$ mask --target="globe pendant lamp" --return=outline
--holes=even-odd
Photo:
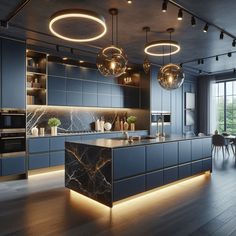
[[[169,54],[170,58],[170,63],[162,66],[158,74],[158,80],[161,87],[167,90],[171,90],[179,88],[183,83],[184,81],[185,75],[182,68],[179,65],[171,63],[171,54],[172,56],[171,48],[171,44],[170,46],[170,50]],[[172,41],[171,38],[171,33],[175,32],[173,31],[175,30],[171,28],[166,31],[170,33],[170,42]],[[165,54],[165,53],[163,49],[163,59]]]
[[[123,74],[126,70],[126,68],[128,61],[127,56],[122,48],[118,46],[118,9],[113,8],[108,10],[112,17],[112,45],[109,46],[102,49],[99,53],[97,57],[97,61],[96,64],[98,69],[103,76],[110,78],[118,77]],[[113,23],[114,23],[113,19],[115,15],[116,17],[116,42],[114,45]]]
[[[145,73],[147,74],[150,70],[150,68],[151,66],[147,55],[146,54],[144,60],[143,64],[143,68]],[[143,27],[144,32],[145,30],[146,36],[146,45],[148,41],[147,36],[148,32],[150,32],[150,27],[146,26],[147,27]]]

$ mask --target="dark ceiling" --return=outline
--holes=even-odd
[[[169,3],[167,13],[162,13],[161,8],[163,0],[133,0],[133,4],[129,5],[126,0],[106,0],[101,1],[87,0],[31,0],[10,22],[9,28],[0,28],[0,34],[12,36],[27,39],[27,44],[34,44],[49,48],[56,48],[54,46],[40,42],[33,41],[32,38],[35,39],[80,49],[88,50],[92,52],[89,56],[93,62],[99,49],[110,44],[111,38],[111,18],[107,9],[114,7],[119,9],[119,43],[125,50],[130,61],[134,63],[142,63],[144,56],[143,52],[145,40],[145,34],[142,30],[142,26],[150,26],[152,30],[157,32],[149,34],[149,41],[154,40],[165,39],[169,37],[165,30],[170,27],[175,28],[175,32],[172,37],[181,44],[181,52],[172,57],[173,62],[180,63],[211,56],[236,51],[236,48],[232,47],[232,38],[225,35],[223,40],[219,40],[220,31],[215,28],[210,26],[207,34],[202,32],[205,23],[198,20],[195,27],[191,27],[191,16],[184,12],[184,16],[182,21],[177,21],[178,8]],[[70,43],[51,36],[48,26],[49,20],[51,15],[56,12],[67,8],[80,8],[95,11],[103,16],[106,20],[108,28],[107,34],[102,38],[89,44]],[[236,16],[235,12],[236,6],[236,0],[221,1],[217,0],[176,0],[175,2],[206,20],[217,25],[227,31],[236,36],[236,26],[235,28]],[[184,67],[189,67],[209,72],[214,72],[231,70],[236,67],[236,54],[232,53],[232,57],[224,56],[219,57],[219,62],[215,58],[204,60],[204,65],[198,65],[196,61],[184,64]],[[22,1],[18,0],[1,0],[0,5],[0,19],[5,20],[8,15]],[[153,63],[161,64],[163,58],[149,57]],[[77,30],[81,26],[74,23],[73,27]],[[19,27],[24,27],[33,31],[19,29]],[[168,62],[168,57],[164,60]]]

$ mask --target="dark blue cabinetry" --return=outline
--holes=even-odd
[[[52,137],[54,138],[50,138],[50,151],[54,151],[63,150],[65,149],[65,137]]]
[[[34,139],[29,139],[28,142],[28,152],[30,153],[47,152],[49,151],[49,138],[32,138]]]
[[[192,140],[192,159],[193,161],[197,160],[202,159],[203,156],[202,151],[202,139],[194,139],[196,140]]]
[[[176,166],[177,167],[173,167],[165,169],[164,170],[164,184],[168,184],[170,183],[178,180],[178,167]]]
[[[50,152],[49,165],[50,167],[54,166],[63,165],[65,164],[65,151],[53,151],[55,152]]]
[[[36,169],[49,167],[49,152],[44,152],[46,153],[39,153],[33,154],[29,154],[28,162],[29,170],[31,170]]]
[[[164,153],[164,167],[168,167],[173,166],[178,164],[178,142],[171,142],[169,143],[165,143],[163,147]]]
[[[180,141],[179,144],[179,164],[184,164],[182,163],[190,162],[191,160],[191,141],[189,140],[185,141]]]
[[[26,162],[25,164],[26,157],[24,156],[21,156],[17,157],[3,157],[2,160],[2,164],[1,168],[2,176],[12,175],[21,174],[25,174],[26,172]]]
[[[142,147],[135,147],[123,148],[115,149],[113,152],[113,162],[114,180],[120,179],[144,173],[145,171],[145,148],[144,146]]]
[[[25,43],[17,41],[6,39],[1,39],[1,108],[14,108],[25,109],[26,105],[26,100],[25,102],[26,96],[25,79],[26,73],[26,58],[25,54],[26,52],[26,48]]]
[[[191,176],[191,163],[186,163],[188,164],[179,165],[179,179],[187,178],[187,177]]]
[[[66,77],[66,66],[63,64],[61,64],[53,62],[48,62],[48,75],[49,75],[55,76]]]
[[[152,172],[147,174],[146,177],[146,190],[148,190],[162,186],[164,184],[163,177],[163,170],[159,170],[159,171]]]
[[[209,157],[213,154],[211,154],[212,144],[212,139],[210,138],[206,138],[202,139],[202,152],[203,158]]]
[[[198,174],[202,172],[203,171],[202,168],[202,160],[198,161],[192,162],[192,175]]]
[[[205,171],[212,171],[212,158],[207,158],[209,159],[204,159],[202,162],[202,170]]]
[[[156,144],[152,145],[146,146],[146,167],[147,171],[151,171],[156,170],[163,168],[163,144]]]

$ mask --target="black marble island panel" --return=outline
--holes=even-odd
[[[118,139],[103,139],[66,142],[65,162],[66,164],[65,173],[66,187],[93,199],[110,207],[116,202],[125,198],[187,178],[208,172],[212,172],[211,141],[211,136],[197,137],[173,136],[165,139],[146,139],[130,143],[126,140]]]
[[[111,152],[112,150],[108,148],[101,148],[94,146],[85,145],[81,146],[74,143],[70,143],[66,142],[65,147],[66,154],[65,173],[65,185],[66,187],[82,194],[106,205],[112,206],[112,187],[111,170],[112,172],[111,163],[112,156]]]

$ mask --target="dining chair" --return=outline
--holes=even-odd
[[[229,151],[228,147],[229,143],[225,138],[223,135],[216,134],[212,136],[212,154],[213,152],[215,156],[216,149],[218,151],[220,149],[222,150],[223,158],[225,157],[225,149],[229,155]]]
[[[236,162],[236,138],[232,138],[234,139],[231,139],[231,146],[235,159]]]

